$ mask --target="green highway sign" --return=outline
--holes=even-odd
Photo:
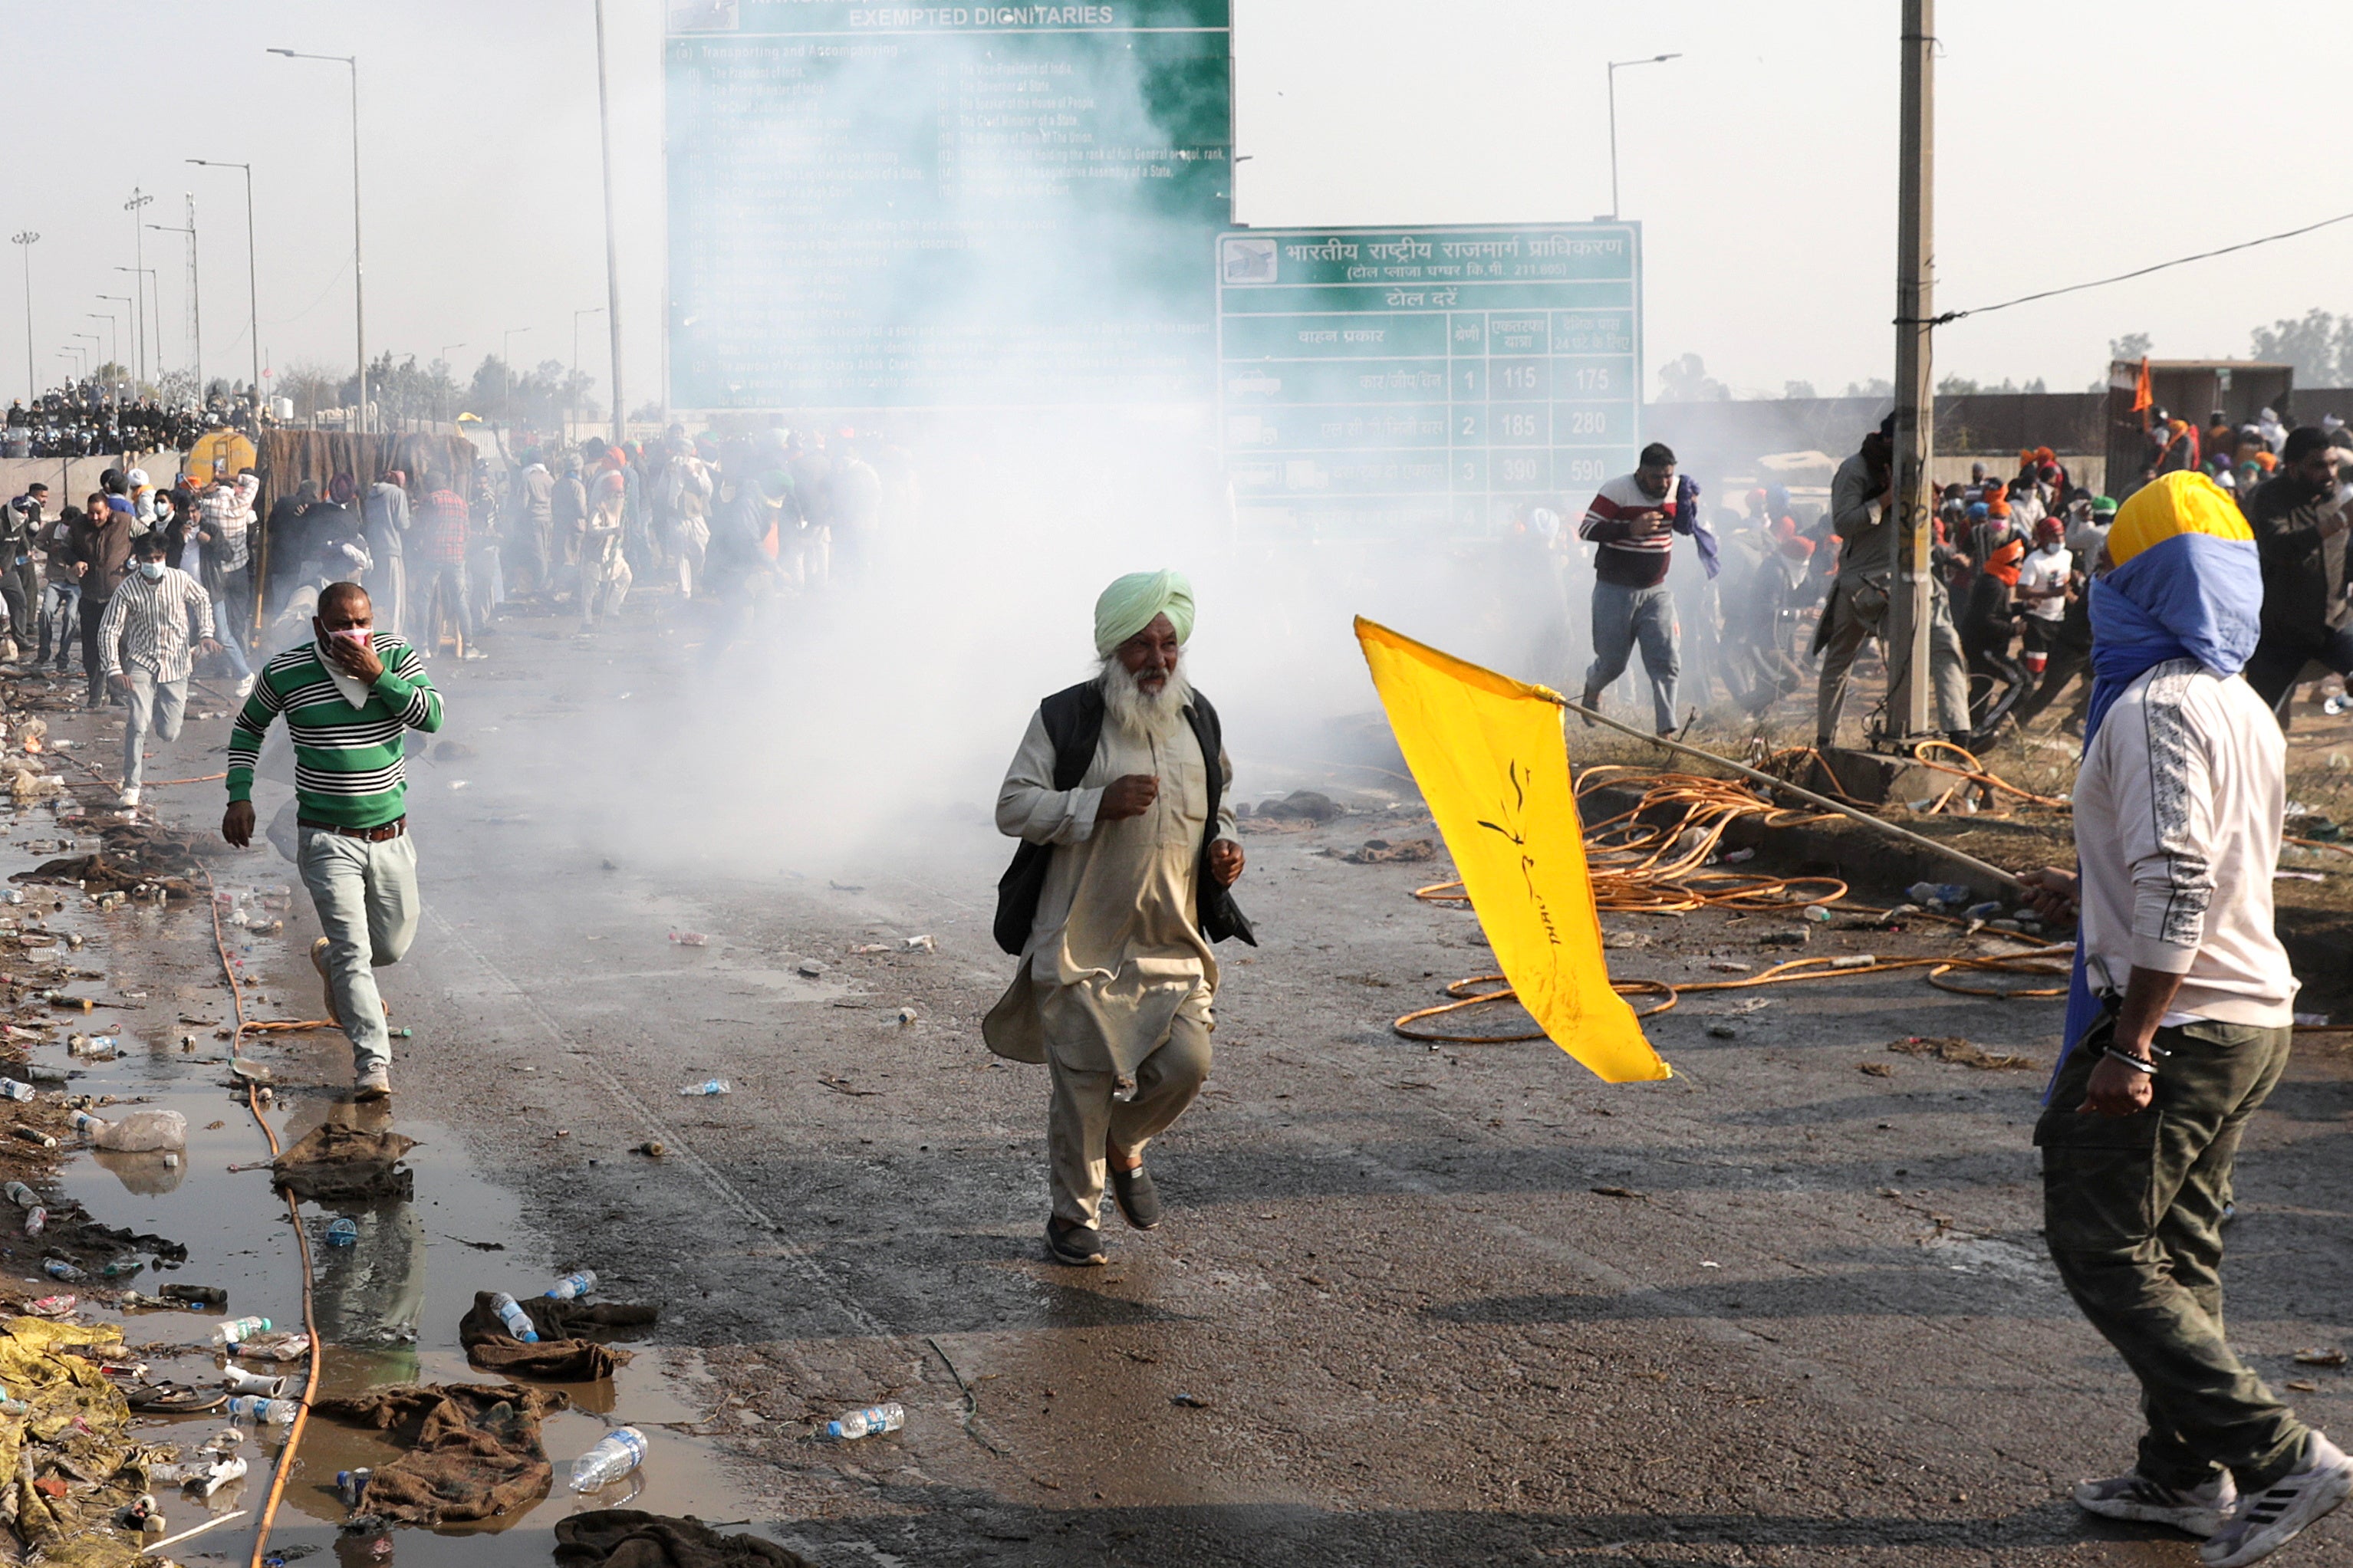
[[[1244,524],[1263,534],[1316,538],[1497,534],[1530,507],[1546,504],[1576,517],[1602,479],[1631,469],[1640,443],[1641,279],[1639,225],[1597,223],[1526,226],[1230,230],[1218,237],[1219,405],[1228,472]]]
[[[879,5],[852,0],[668,0],[666,48],[670,404],[683,409],[981,408],[1027,405],[1208,404],[1213,395],[1215,307],[1201,259],[1230,219],[1230,0],[1118,0],[1105,4]]]

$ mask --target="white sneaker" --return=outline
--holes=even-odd
[[[125,810],[132,810],[137,808],[141,802],[142,791],[137,785],[120,790],[120,803]]]
[[[2238,1496],[2232,1479],[2226,1470],[2201,1487],[2189,1489],[2174,1489],[2134,1472],[2116,1477],[2079,1482],[2073,1491],[2073,1500],[2087,1512],[2111,1519],[2167,1525],[2199,1538],[2211,1538],[2219,1531]]]
[[[2200,1562],[2208,1568],[2239,1568],[2267,1557],[2310,1525],[2335,1510],[2353,1490],[2353,1461],[2316,1429],[2310,1434],[2297,1468],[2258,1493],[2242,1496],[2219,1531],[2200,1549]]]
[[[241,700],[250,694],[257,681],[257,675],[249,673],[239,680],[235,688],[235,696]]]
[[[390,1093],[388,1068],[379,1066],[359,1075],[354,1085],[356,1098],[363,1100],[377,1100],[388,1098]]]

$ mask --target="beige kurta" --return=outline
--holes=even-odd
[[[1137,1065],[1165,1040],[1180,1008],[1208,1027],[1219,971],[1197,921],[1195,883],[1208,807],[1208,778],[1201,745],[1187,724],[1165,742],[1130,731],[1107,716],[1093,759],[1075,790],[1053,789],[1054,751],[1040,714],[1035,714],[1000,790],[996,816],[1002,832],[1054,847],[1033,927],[1011,985],[983,1023],[984,1038],[993,1050],[1013,1059],[1043,1063],[1049,1052],[1066,1069],[1113,1072],[1123,1084],[1133,1080]],[[1113,822],[1096,821],[1103,789],[1121,776],[1141,773],[1159,778],[1158,797],[1142,816]],[[1220,805],[1219,837],[1235,837],[1231,810]],[[1222,754],[1217,761],[1228,787],[1232,771]]]

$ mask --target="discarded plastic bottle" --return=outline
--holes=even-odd
[[[26,1214],[24,1224],[24,1231],[28,1237],[40,1236],[46,1226],[48,1216],[45,1207],[37,1205]]]
[[[89,1278],[84,1270],[66,1259],[52,1258],[45,1260],[43,1266],[45,1272],[51,1277],[64,1281],[79,1281]]]
[[[491,1298],[491,1307],[513,1337],[526,1343],[537,1343],[539,1337],[529,1315],[512,1296],[501,1291]]]
[[[1831,911],[1824,905],[1815,904],[1805,907],[1801,912],[1804,920],[1814,923],[1827,923],[1831,918]]]
[[[902,1405],[895,1401],[851,1411],[841,1417],[827,1424],[823,1435],[831,1440],[845,1441],[897,1430],[904,1425],[905,1413]]]
[[[113,1122],[78,1110],[72,1119],[75,1131],[98,1148],[122,1152],[147,1152],[185,1148],[186,1138],[186,1117],[177,1110],[149,1109],[135,1110]]]
[[[325,1241],[328,1246],[339,1247],[354,1246],[358,1239],[358,1230],[355,1221],[348,1216],[340,1216],[332,1222],[325,1232]]]
[[[647,1440],[635,1427],[626,1426],[616,1428],[573,1464],[568,1486],[575,1492],[592,1491],[628,1475],[641,1465],[648,1451]]]
[[[37,1205],[39,1202],[37,1195],[26,1184],[21,1182],[11,1181],[1,1190],[9,1201],[23,1208],[30,1208]]]
[[[127,1278],[140,1273],[144,1266],[138,1258],[130,1257],[111,1258],[97,1270],[100,1277],[106,1279]]]
[[[1998,901],[1989,900],[1971,905],[1963,911],[1965,918],[1975,920],[1990,920],[2002,915],[2003,906]]]
[[[1911,885],[1906,893],[1913,901],[1925,905],[1965,905],[1970,901],[1970,889],[1966,886],[1956,884],[1941,884],[1924,881]]]
[[[232,1364],[223,1371],[222,1384],[231,1394],[254,1394],[274,1399],[285,1397],[288,1379],[285,1375],[272,1376],[254,1373]]]
[[[217,1327],[213,1335],[213,1342],[217,1345],[233,1345],[256,1335],[269,1332],[272,1327],[270,1320],[265,1317],[248,1316],[227,1321]]]
[[[596,1283],[596,1276],[593,1270],[583,1269],[567,1274],[543,1293],[546,1298],[560,1300],[575,1300],[593,1292]]]
[[[706,1097],[725,1095],[731,1092],[731,1087],[725,1079],[713,1079],[700,1084],[683,1088],[680,1092],[682,1097]]]
[[[29,1100],[36,1097],[36,1089],[29,1084],[5,1078],[0,1078],[0,1096],[11,1100]]]
[[[280,1426],[290,1424],[296,1413],[297,1402],[285,1399],[274,1399],[255,1395],[237,1395],[228,1400],[227,1408],[231,1418],[248,1418],[264,1425]]]
[[[361,1506],[366,1488],[373,1475],[372,1468],[338,1471],[336,1478],[337,1490],[346,1507],[355,1510]]]

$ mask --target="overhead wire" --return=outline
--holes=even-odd
[[[2353,219],[2353,212],[2327,218],[2292,229],[2160,262],[2102,279],[2042,290],[1989,305],[1947,311],[1928,319],[1925,324],[1933,326],[1947,324],[1963,318],[2010,309],[2019,305],[2119,283],[2185,265],[2299,237]],[[1919,325],[1925,323],[1897,320],[1897,325]]]

